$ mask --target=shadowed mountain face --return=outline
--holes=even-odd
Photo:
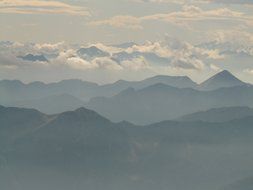
[[[200,89],[203,90],[212,90],[224,87],[228,87],[239,86],[247,85],[248,84],[243,82],[237,78],[228,71],[225,70],[219,73],[207,80],[200,84]]]
[[[198,121],[194,122],[187,122],[167,121],[140,127],[125,122],[119,123],[113,123],[93,111],[82,108],[73,111],[51,116],[45,115],[35,110],[27,109],[0,107],[0,132],[1,136],[0,157],[0,188],[4,190],[34,189],[39,190],[47,189],[52,190],[60,190],[103,189],[107,190],[128,189],[139,190],[164,189],[211,190],[215,189],[222,190],[229,186],[237,190],[239,187],[246,190],[251,184],[249,180],[236,181],[239,179],[247,179],[253,175],[252,159],[253,155],[251,148],[253,144],[253,117],[248,117],[228,122],[212,123]]]

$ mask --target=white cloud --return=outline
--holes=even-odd
[[[65,52],[60,52],[59,56],[54,60],[52,62],[57,65],[65,65],[71,67],[69,68],[85,70],[90,69],[94,69],[98,68],[98,65],[96,63],[92,63],[85,60],[77,56],[75,50],[69,49],[71,50],[63,51]]]
[[[201,1],[210,2],[218,3],[233,4],[253,4],[253,0],[203,0]]]
[[[210,39],[210,41],[215,41],[218,43],[222,43],[229,42],[235,44],[245,45],[247,44],[251,46],[253,45],[253,33],[245,32],[247,31],[237,30],[217,30],[208,33],[208,39]]]
[[[180,3],[180,4],[184,2],[184,0],[177,0],[179,1],[175,0],[131,0],[132,2],[145,3]]]
[[[142,29],[141,22],[142,21],[138,18],[133,16],[125,15],[119,15],[106,20],[94,21],[90,22],[89,25],[94,26],[106,25],[114,27],[119,28],[136,29]]]
[[[196,6],[192,5],[184,5],[181,11],[172,12],[164,14],[157,14],[149,15],[141,17],[136,17],[127,15],[123,15],[115,16],[111,18],[105,20],[95,21],[91,22],[90,24],[95,26],[106,25],[119,28],[138,29],[143,29],[142,23],[146,21],[152,21],[152,20],[172,23],[173,24],[185,26],[189,25],[192,22],[196,22],[208,20],[223,21],[234,21],[247,24],[252,21],[253,17],[244,14],[244,13],[226,8],[221,8],[208,10],[204,10]]]
[[[205,66],[203,62],[199,59],[194,57],[186,56],[180,53],[178,53],[178,54],[174,56],[173,60],[171,62],[172,66],[173,66],[177,68],[187,69],[192,70],[203,70]]]
[[[210,67],[212,70],[217,71],[217,72],[222,71],[222,69],[216,65],[215,64],[211,64]]]
[[[102,57],[100,58],[94,58],[96,59],[92,60],[92,64],[93,63],[99,66],[100,69],[112,70],[117,71],[124,69],[117,63],[110,58],[108,57]]]
[[[204,48],[212,49],[213,48],[217,49],[224,54],[229,54],[240,55],[245,54],[243,55],[253,56],[253,35],[252,33],[239,30],[216,30],[218,31],[207,32],[207,34],[204,38],[204,42],[201,46]],[[208,39],[208,41],[205,40]]]
[[[132,0],[133,2],[146,3],[174,3],[178,4],[193,3],[216,3],[233,4],[253,4],[253,0]]]
[[[0,13],[4,13],[23,14],[63,14],[74,15],[89,16],[90,14],[87,8],[78,6],[72,5],[58,1],[35,0],[1,0],[0,3]]]
[[[146,61],[144,57],[137,57],[139,58],[135,58],[131,60],[126,60],[121,62],[121,66],[126,69],[129,70],[137,71],[140,70],[147,69],[151,69],[151,68],[147,62]]]
[[[119,48],[114,46],[109,46],[102,43],[92,43],[90,44],[86,47],[90,47],[94,46],[101,50],[110,54],[111,56],[113,53],[117,53],[123,51],[123,48]]]
[[[248,74],[253,75],[253,69],[245,69],[244,72]]]
[[[221,59],[225,60],[225,56],[220,53],[220,49],[213,47],[207,47],[195,46],[190,43],[175,39],[171,37],[167,37],[167,39],[163,41],[153,41],[155,42],[148,41],[145,43],[140,45],[136,44],[127,48],[119,48],[114,46],[110,46],[100,43],[93,44],[91,45],[109,53],[107,56],[88,59],[79,56],[77,52],[81,45],[76,45],[72,46],[62,42],[53,44],[33,44],[31,43],[15,46],[15,52],[11,46],[6,53],[5,60],[6,65],[12,65],[18,67],[28,66],[31,67],[38,65],[49,68],[52,67],[66,67],[75,70],[93,70],[126,71],[155,70],[159,67],[162,68],[171,68],[187,70],[193,70],[200,71],[208,68],[212,70],[218,70],[218,66],[210,64],[210,60],[213,61]],[[30,62],[29,63],[15,57],[19,55],[25,55],[29,52],[33,52],[35,54],[41,54],[46,56],[49,61],[48,63]],[[52,53],[56,56],[51,56]],[[40,53],[45,52],[49,54]]]
[[[135,52],[148,53],[154,53],[159,56],[162,57],[170,57],[172,54],[171,50],[169,48],[163,47],[161,43],[159,42],[151,42],[147,41],[145,44],[141,45],[135,45],[127,49],[126,48],[126,52],[131,53]]]
[[[51,43],[46,43],[40,44],[38,43],[34,45],[34,48],[40,51],[50,52],[54,52],[60,50],[58,49],[62,49],[65,45],[65,42],[61,42],[53,44]]]
[[[17,57],[18,56],[12,53],[14,52],[0,52],[0,67],[3,69],[12,69],[10,70],[21,68],[28,67],[33,68],[31,67],[46,66],[50,66],[50,64],[49,62],[35,61],[33,62],[24,60]]]

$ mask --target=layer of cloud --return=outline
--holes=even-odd
[[[98,68],[98,65],[96,64],[91,63],[77,56],[75,51],[71,49],[66,51],[60,52],[60,53],[56,58],[52,60],[53,65],[54,64],[61,65],[65,65],[70,67],[71,68],[76,69],[80,69],[84,70],[89,69],[93,69]]]
[[[157,14],[149,15],[141,17],[137,17],[126,15],[122,15],[113,17],[105,20],[93,21],[88,24],[98,26],[103,25],[107,25],[118,28],[141,29],[143,28],[141,23],[148,21],[159,21],[171,23],[173,24],[187,26],[189,23],[194,22],[205,21],[209,20],[216,21],[230,21],[243,23],[248,24],[252,21],[253,17],[245,14],[241,12],[232,10],[228,8],[221,8],[208,10],[204,10],[199,7],[192,5],[184,5],[181,11],[172,12],[165,14]]]
[[[0,3],[0,13],[4,13],[23,14],[61,14],[74,15],[89,16],[90,14],[87,8],[73,5],[57,1],[34,0],[33,0],[1,0]]]
[[[212,2],[219,3],[234,4],[253,4],[253,0],[201,0],[203,1]]]
[[[216,3],[233,4],[253,4],[253,0],[132,0],[133,2],[148,3],[174,3],[178,4],[193,3]]]
[[[106,25],[119,28],[136,29],[142,29],[141,23],[141,19],[133,16],[123,15],[119,15],[106,20],[97,21],[93,21],[89,23],[89,25],[94,26]]]
[[[248,74],[253,75],[253,69],[246,69],[245,68],[244,73]]]
[[[8,42],[0,42],[0,58],[1,68],[7,69],[16,69],[24,67],[52,67],[57,68],[64,67],[69,69],[82,71],[91,70],[126,71],[135,71],[150,70],[154,71],[158,69],[166,68],[193,71],[201,71],[207,69],[214,71],[220,71],[220,66],[216,63],[226,61],[226,57],[239,54],[243,52],[250,56],[253,56],[253,41],[252,34],[244,32],[245,33],[236,33],[240,31],[212,31],[212,33],[206,35],[206,39],[211,40],[199,45],[194,45],[188,42],[182,41],[168,36],[164,41],[148,41],[142,44],[132,44],[126,47],[116,46],[111,46],[100,43],[83,45],[68,45],[63,42],[53,44],[47,43],[43,44],[25,43],[27,44]],[[46,57],[49,62],[29,61],[20,59],[29,53],[36,55],[42,55]],[[82,47],[84,56],[80,55],[79,51]],[[101,51],[106,52],[103,54],[95,55]],[[237,40],[232,40],[237,37]]]
[[[201,47],[205,49],[217,49],[223,55],[230,55],[245,56],[245,55],[249,56],[253,56],[253,33],[251,33],[239,30],[218,30],[216,31],[208,32],[203,43],[198,46]],[[205,40],[208,39],[208,41]]]
[[[125,78],[131,81],[132,77],[126,78],[123,77],[134,76],[139,80],[141,76],[145,77],[157,74],[182,75],[183,74],[191,76],[196,79],[199,74],[206,73],[213,73],[218,72],[224,69],[229,69],[225,66],[229,65],[232,67],[240,67],[246,76],[250,77],[253,72],[248,60],[252,60],[253,54],[248,57],[241,56],[238,52],[244,47],[244,49],[251,49],[247,45],[252,44],[250,40],[246,41],[252,35],[249,33],[236,33],[240,31],[212,31],[213,35],[208,34],[205,40],[212,40],[206,44],[196,45],[167,36],[166,40],[158,41],[149,41],[142,44],[129,43],[129,46],[113,45],[106,45],[102,43],[90,44],[78,44],[72,45],[62,42],[53,44],[47,43],[43,44],[34,43],[0,42],[0,68],[3,78],[11,78],[15,77],[31,78],[30,74],[34,74],[33,80],[44,80],[45,76],[49,75],[53,78],[59,80],[65,78],[69,78],[84,77],[86,81],[90,77],[96,80],[96,76],[102,77],[106,80],[108,75],[113,77],[113,80]],[[18,56],[25,56],[28,52],[34,55],[43,55],[47,58],[48,62],[24,60]],[[80,56],[77,51],[81,48],[86,49],[88,58]],[[102,56],[95,56],[97,51],[92,47],[95,47],[107,53]],[[237,64],[245,63],[240,66],[236,65],[238,61],[230,62],[235,59],[238,60],[245,60]],[[237,36],[238,43],[228,43]],[[238,58],[233,56],[238,54]],[[45,80],[50,80],[46,76]],[[225,54],[227,49],[229,53]],[[240,46],[236,45],[240,42]],[[28,77],[26,73],[30,73]]]

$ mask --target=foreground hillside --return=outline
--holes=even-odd
[[[84,108],[55,115],[46,115],[34,110],[28,109],[0,107],[0,134],[1,138],[0,155],[0,188],[4,190],[18,190],[22,189],[31,190],[67,190],[96,189],[115,190],[120,189],[125,190],[129,189],[140,190],[155,189],[204,190],[221,190],[231,188],[235,190],[248,190],[251,183],[247,180],[253,177],[252,161],[253,157],[252,147],[253,143],[253,116],[249,116],[230,121],[216,123],[200,121],[194,121],[190,122],[166,121],[146,126],[136,126],[126,122],[113,123],[95,112]]]

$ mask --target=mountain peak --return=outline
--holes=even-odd
[[[243,82],[236,77],[230,72],[228,70],[224,70],[216,74],[202,83],[201,85],[200,83],[200,88],[204,90],[214,90],[220,88],[227,87],[240,86],[245,85],[247,84]]]
[[[224,70],[220,72],[215,75],[215,76],[219,76],[230,77],[235,77],[231,72],[227,70]]]
[[[237,82],[242,83],[242,81],[241,81],[230,72],[228,70],[224,70],[216,74],[212,77],[209,79],[210,81],[210,79],[213,80],[224,80],[233,82],[232,81],[239,83]]]

